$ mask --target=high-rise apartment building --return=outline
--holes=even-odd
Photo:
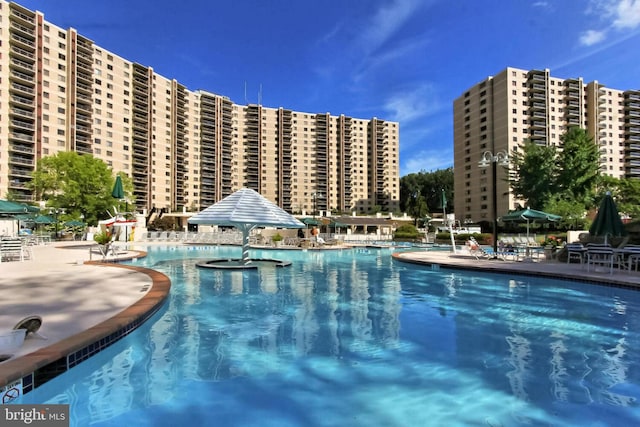
[[[64,29],[46,21],[42,13],[0,0],[0,198],[8,195],[24,201],[33,201],[33,195],[27,186],[38,159],[64,150],[90,154],[107,162],[115,172],[124,171],[133,179],[136,209],[198,210],[209,206],[242,187],[252,188],[290,212],[318,210],[365,213],[377,207],[390,212],[397,209],[399,196],[399,123],[374,118],[365,120],[339,115],[307,113],[258,105],[237,105],[227,97],[201,90],[191,91],[178,82],[155,73],[153,68],[130,61],[100,47],[72,28]]]
[[[501,152],[512,153],[529,140],[542,145],[560,145],[560,138],[570,126],[578,126],[586,130],[600,148],[602,173],[615,177],[640,178],[640,91],[611,89],[595,81],[586,84],[582,78],[563,79],[552,77],[549,70],[522,70],[508,67],[496,76],[490,77],[470,88],[454,101],[454,171],[455,211],[457,218],[479,222],[493,220],[493,185],[492,168],[480,168],[479,163],[485,151],[494,156]],[[512,210],[518,202],[510,192],[506,181],[508,169],[497,166],[496,189],[498,216]]]

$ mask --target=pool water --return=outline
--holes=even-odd
[[[391,260],[392,249],[354,249],[323,251],[251,251],[251,257],[291,259],[291,267],[240,271],[221,271],[195,268],[195,262],[210,258],[240,256],[240,247],[149,248],[149,256],[136,262],[170,275],[173,289],[165,307],[139,329],[96,356],[24,396],[20,403],[70,403],[71,426],[118,426],[458,426],[590,426],[639,425],[640,421],[640,292],[560,280],[429,268]]]

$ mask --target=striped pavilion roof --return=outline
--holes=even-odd
[[[228,196],[190,218],[188,222],[192,224],[203,224],[233,226],[242,228],[249,226],[263,226],[283,228],[304,228],[306,225],[252,189],[243,188]]]

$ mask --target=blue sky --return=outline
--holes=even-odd
[[[400,175],[446,168],[453,165],[453,100],[470,87],[509,66],[524,69],[550,69],[553,77],[566,78],[583,77],[586,82],[596,80],[614,89],[640,89],[640,0],[457,0],[327,0],[314,2],[289,0],[235,1],[186,0],[178,3],[161,0],[17,0],[22,6],[45,13],[45,19],[63,28],[73,27],[100,46],[125,58],[149,66],[165,77],[176,79],[191,90],[202,89],[229,97],[237,104],[261,102],[266,107],[283,107],[306,112],[340,114],[366,119],[374,117],[400,122]]]

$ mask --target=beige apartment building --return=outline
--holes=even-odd
[[[141,65],[102,48],[73,29],[64,29],[44,20],[42,13],[0,0],[0,196],[36,202],[27,185],[39,159],[65,150],[91,155],[106,161],[115,172],[125,171],[132,179],[135,189],[131,203],[139,210],[163,209],[167,211],[200,210],[243,187],[252,188],[291,213],[332,211],[366,213],[378,208],[391,212],[399,206],[399,123],[374,118],[360,119],[339,115],[308,113],[259,105],[237,105],[227,97],[201,90],[190,90],[178,82],[155,73],[152,67]]]
[[[483,156],[496,159],[504,153],[513,154],[527,139],[539,144],[560,146],[560,138],[570,126],[578,126],[586,130],[600,148],[602,173],[615,177],[640,178],[640,91],[611,89],[596,81],[585,83],[582,78],[561,79],[551,76],[549,70],[526,70],[507,68],[495,76],[486,79],[470,88],[454,101],[454,171],[455,211],[457,219],[477,222],[493,221],[493,184],[492,167],[480,168],[479,163]],[[510,192],[507,182],[508,167],[503,167],[499,161],[496,165],[495,189],[498,217],[515,208],[518,202]]]

